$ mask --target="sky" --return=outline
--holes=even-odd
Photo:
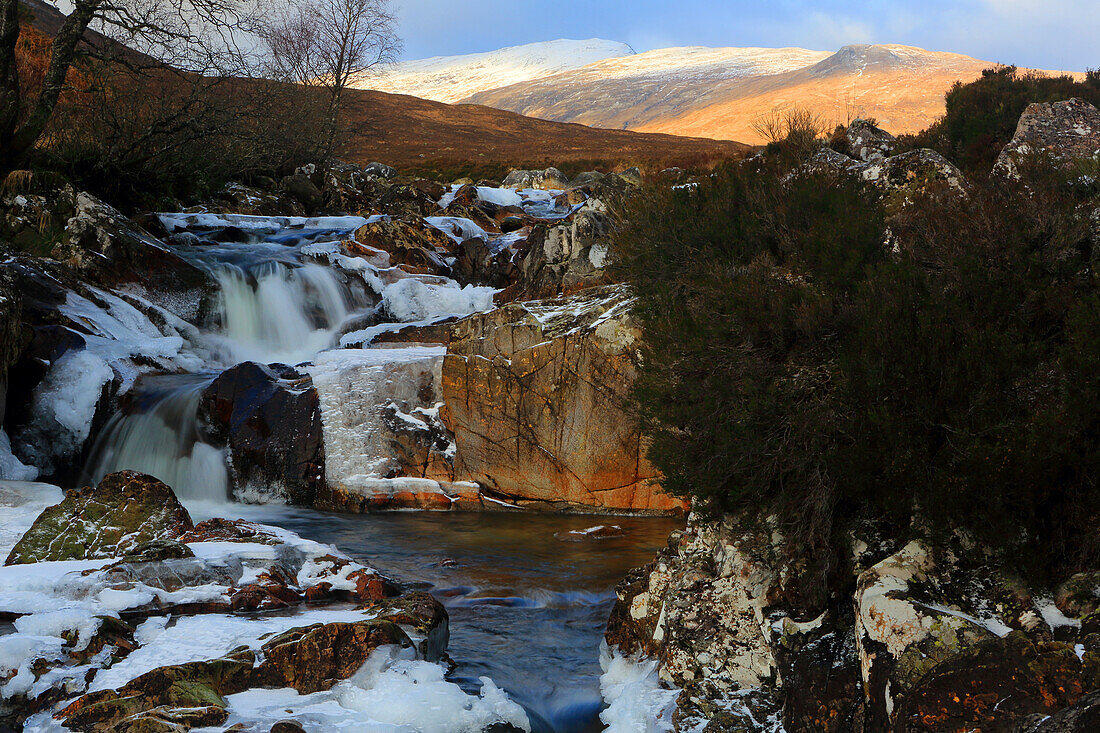
[[[843,0],[545,0],[392,0],[405,46],[403,59],[488,51],[507,46],[565,38],[578,39],[601,38],[629,43],[637,52],[674,45],[797,47],[831,51],[851,43],[899,43],[939,51],[953,51],[988,61],[1036,68],[1079,71],[1100,67],[1100,0],[874,0],[867,2]]]

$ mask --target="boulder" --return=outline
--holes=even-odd
[[[1100,729],[1100,692],[1093,692],[1080,699],[1074,704],[1051,715],[1036,714],[1033,718],[1018,726],[1013,733],[1091,733]]]
[[[203,393],[198,411],[213,440],[228,447],[232,486],[238,493],[254,490],[273,492],[293,504],[311,506],[319,485],[324,483],[324,446],[318,397],[310,376],[285,365],[262,365],[247,361],[222,372]]]
[[[587,207],[582,209],[569,221],[553,226],[539,225],[534,228],[526,241],[526,250],[519,261],[520,279],[497,297],[499,301],[551,297],[561,294],[569,294],[588,288],[608,284],[611,280],[605,269],[609,261],[609,238],[612,228],[611,217],[606,213]]]
[[[569,187],[569,179],[558,169],[551,167],[544,170],[513,170],[509,172],[501,184],[503,188],[526,189],[561,190]]]
[[[377,619],[350,623],[328,623],[293,629],[278,635],[265,643],[262,648],[263,662],[253,671],[251,686],[279,688],[291,687],[303,695],[329,689],[338,682],[354,675],[377,647],[391,645],[409,647],[413,643],[395,622]]]
[[[1086,692],[1100,686],[1100,679],[1082,674],[1084,665],[1071,645],[1059,642],[1036,642],[1021,631],[1014,631],[1004,637],[987,639],[935,666],[918,682],[899,696],[893,725],[896,730],[919,731],[978,730],[987,731],[1010,730],[1035,716],[1048,716],[1077,703]]]
[[[450,273],[450,268],[445,260],[454,248],[454,240],[422,219],[416,218],[408,221],[389,219],[369,223],[355,230],[355,242],[370,248],[388,253],[390,264],[400,265],[402,269],[413,273],[429,275],[444,275]]]
[[[628,315],[632,298],[623,286],[590,289],[566,299],[511,304],[491,312],[471,316],[456,323],[443,365],[442,388],[446,422],[456,440],[455,479],[478,484],[499,497],[546,506],[663,512],[682,510],[683,503],[661,492],[657,473],[644,457],[644,442],[636,420],[625,411],[624,402],[636,370],[636,344],[640,334]]]
[[[307,214],[313,214],[324,203],[324,195],[321,190],[305,172],[300,172],[293,175],[284,177],[280,183],[281,190],[286,194],[299,202]]]
[[[888,132],[876,126],[873,121],[862,119],[856,119],[849,124],[844,133],[843,144],[847,148],[846,152],[850,157],[863,162],[889,157],[892,153],[896,146],[896,139]]]
[[[209,275],[185,260],[112,207],[87,193],[64,189],[56,195],[60,203],[72,197],[72,214],[65,224],[64,232],[51,252],[53,258],[66,263],[81,275],[103,286],[112,287],[128,283],[140,284],[150,298],[184,318],[194,315],[192,311],[180,312],[175,302],[182,293],[195,293],[190,299],[196,303],[202,300],[205,292],[213,292],[214,286]],[[59,203],[61,209],[68,209],[67,205]]]
[[[1100,160],[1100,110],[1079,97],[1059,102],[1030,104],[1022,114],[1012,140],[1003,148],[993,168],[994,174],[1010,178],[1020,178],[1020,164],[1030,157],[1038,156],[1063,164],[1077,160]]]
[[[372,162],[363,167],[363,172],[365,175],[387,180],[395,178],[398,174],[397,170],[385,164],[377,162]]]
[[[854,168],[861,177],[886,191],[893,199],[899,199],[937,188],[944,188],[959,193],[964,193],[967,185],[966,178],[958,168],[936,151],[929,149],[918,149],[887,158],[877,158]]]
[[[6,565],[62,560],[83,560],[124,556],[157,538],[175,539],[193,527],[189,514],[166,484],[150,476],[132,471],[123,471],[105,476],[97,486],[68,491],[62,502],[43,511],[9,554]]]

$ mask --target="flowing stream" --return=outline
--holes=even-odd
[[[331,244],[367,220],[354,217],[299,221],[265,218],[182,215],[165,219],[180,254],[211,272],[220,289],[213,321],[191,336],[184,362],[203,366],[171,374],[145,374],[139,378],[125,406],[99,433],[84,473],[91,482],[114,470],[136,469],[156,476],[172,486],[196,517],[233,515],[282,526],[313,540],[329,543],[408,584],[431,591],[448,607],[451,620],[451,679],[472,692],[480,688],[479,676],[489,676],[527,710],[535,731],[600,731],[599,648],[616,584],[630,568],[646,563],[679,520],[526,514],[427,514],[338,515],[287,506],[235,504],[228,507],[229,479],[224,451],[203,442],[197,412],[202,391],[222,370],[242,361],[295,364],[313,362],[321,352],[338,347],[341,335],[366,322],[377,328],[380,315],[402,313],[406,321],[486,308],[492,291],[459,287],[440,278],[415,278],[338,254]],[[577,541],[566,533],[603,523],[621,526],[622,536]],[[326,255],[342,268],[320,264],[317,255]],[[353,389],[374,389],[377,382],[364,382]],[[405,374],[395,369],[390,381]]]

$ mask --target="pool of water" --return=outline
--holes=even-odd
[[[334,544],[350,555],[408,584],[429,590],[445,604],[451,617],[449,654],[456,664],[450,678],[471,691],[480,690],[479,676],[489,676],[528,711],[535,732],[574,733],[601,730],[598,649],[614,597],[613,588],[629,569],[649,562],[671,530],[683,524],[677,519],[580,516],[569,515],[400,513],[372,515],[343,515],[289,508],[233,506],[233,513],[287,528],[311,539]],[[560,534],[601,524],[615,524],[625,530],[622,537],[577,542],[560,539]]]

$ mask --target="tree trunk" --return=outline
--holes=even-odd
[[[51,57],[44,77],[42,89],[27,118],[11,137],[9,142],[2,150],[8,157],[7,167],[12,168],[24,163],[46,127],[57,105],[78,46],[103,0],[76,0],[73,11],[66,19],[55,36],[51,46]],[[18,0],[0,0],[1,2],[18,4]]]
[[[11,143],[18,124],[21,110],[19,81],[16,54],[16,48],[20,32],[19,21],[19,0],[0,0],[0,174],[8,168],[12,157]]]

